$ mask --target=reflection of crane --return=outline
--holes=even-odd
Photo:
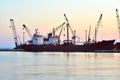
[[[104,14],[101,14],[99,19],[96,25],[95,30],[95,34],[94,39],[96,43],[97,41],[97,35],[99,27],[101,23],[102,15]]]
[[[11,26],[10,27],[12,28],[14,39],[16,48],[17,48],[19,43],[18,42],[16,30],[15,26],[14,21],[13,19],[10,19]]]
[[[31,39],[32,39],[32,35],[29,29],[28,30],[28,26],[27,28],[25,24],[23,24],[23,26],[26,31]]]
[[[119,39],[120,37],[120,20],[119,16],[118,9],[116,9],[116,16],[118,27],[119,35]]]

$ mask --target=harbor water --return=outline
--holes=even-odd
[[[22,52],[8,51],[10,52],[1,51],[0,54],[0,80],[120,80],[120,53],[91,53],[75,52],[69,53],[65,52]]]

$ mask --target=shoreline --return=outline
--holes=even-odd
[[[22,49],[0,49],[0,51],[25,51]]]

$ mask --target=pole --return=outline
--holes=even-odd
[[[87,30],[85,30],[85,42],[87,45]]]
[[[67,22],[67,44],[69,44],[69,24]]]
[[[24,27],[23,30],[23,44],[25,44],[25,36]]]

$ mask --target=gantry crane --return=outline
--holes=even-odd
[[[18,40],[17,36],[16,29],[14,22],[14,20],[12,19],[10,19],[11,26],[10,27],[12,28],[13,34],[14,39],[16,48],[17,48],[19,43]]]
[[[118,9],[116,9],[116,16],[118,27],[119,37],[120,39],[120,20],[119,16]]]
[[[102,15],[104,14],[101,14],[97,23],[95,29],[95,33],[94,38],[95,44],[97,41],[97,36],[98,30],[100,26],[102,18]]]

